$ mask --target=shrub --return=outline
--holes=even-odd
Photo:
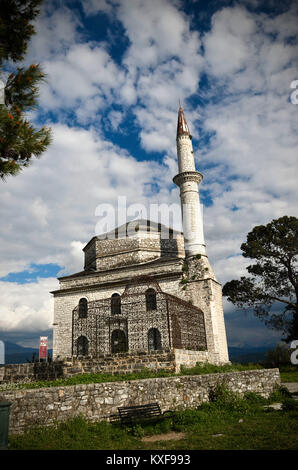
[[[249,403],[258,405],[262,405],[266,403],[267,403],[267,399],[256,393],[252,392],[248,392],[244,395],[244,399],[248,401]]]
[[[144,437],[145,433],[144,430],[140,424],[137,424],[132,427],[131,432],[133,436],[141,438]]]
[[[225,384],[220,383],[213,389],[211,389],[209,394],[210,406],[211,408],[215,408],[219,410],[223,410],[236,412],[247,413],[250,409],[255,408],[256,402],[256,398],[254,395],[254,403],[252,399],[252,395],[249,396],[249,400],[239,394],[239,393],[232,391],[227,388]]]
[[[286,387],[279,387],[279,388],[270,394],[269,401],[272,402],[284,402],[285,399],[290,398],[291,398],[292,394],[290,393]]]
[[[292,398],[288,398],[284,399],[282,408],[284,412],[285,411],[291,411],[293,410],[298,411],[298,401]]]

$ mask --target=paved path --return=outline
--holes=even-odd
[[[291,394],[292,393],[298,392],[298,382],[282,382],[281,384],[282,386],[287,388]]]

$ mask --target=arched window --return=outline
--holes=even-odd
[[[77,355],[80,356],[87,356],[88,354],[88,340],[86,336],[80,336],[77,341]]]
[[[79,302],[79,318],[87,318],[88,312],[88,306],[87,299],[85,298],[81,298]]]
[[[146,294],[146,310],[149,311],[156,310],[157,306],[156,301],[156,293],[154,289],[150,288],[146,291],[145,296]]]
[[[148,347],[149,351],[154,350],[162,350],[161,337],[159,330],[156,328],[150,328],[148,332]]]
[[[116,293],[114,293],[111,298],[111,314],[121,314],[121,299],[120,294]]]
[[[127,350],[127,342],[125,333],[123,330],[117,329],[112,332],[111,339],[111,352],[114,353],[126,352]]]

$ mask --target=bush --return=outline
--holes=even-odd
[[[292,398],[288,398],[284,399],[282,408],[284,412],[285,411],[291,411],[293,410],[298,411],[298,401]]]
[[[283,402],[285,399],[293,397],[292,396],[292,395],[286,387],[282,387],[282,386],[270,394],[269,400],[272,402],[273,401]]]
[[[252,392],[248,392],[244,395],[244,399],[248,401],[249,403],[258,405],[262,405],[266,403],[267,403],[267,399],[256,393]]]
[[[263,397],[251,392],[246,394],[242,397],[239,393],[232,391],[226,388],[225,384],[217,384],[215,388],[210,391],[209,398],[210,402],[209,404],[210,408],[214,409],[215,408],[222,411],[237,412],[246,413],[257,409],[263,404],[267,402]],[[206,406],[203,408],[207,408]]]
[[[145,433],[144,430],[140,424],[137,424],[132,427],[131,432],[133,436],[141,438],[144,437]]]

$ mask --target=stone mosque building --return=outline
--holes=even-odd
[[[181,106],[178,113],[177,138],[178,168],[180,172],[172,179],[180,189],[180,193],[183,227],[183,233],[147,220],[134,221],[134,231],[128,230],[129,223],[117,228],[112,237],[108,234],[93,237],[83,250],[85,257],[84,270],[75,274],[59,278],[60,288],[54,292],[54,316],[53,359],[78,358],[85,356],[94,358],[108,354],[162,351],[174,351],[185,358],[191,353],[196,361],[207,361],[211,363],[225,363],[229,362],[222,299],[222,291],[209,262],[206,252],[198,187],[203,177],[195,168],[191,135]]]

